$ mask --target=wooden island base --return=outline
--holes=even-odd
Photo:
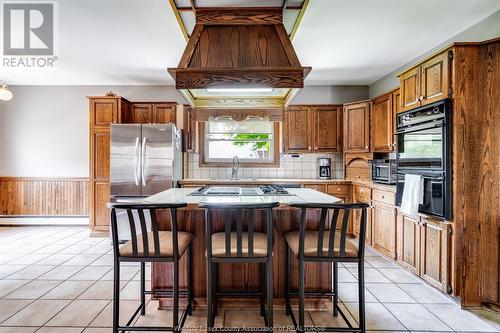
[[[193,289],[195,300],[195,307],[204,307],[206,294],[205,225],[204,210],[200,209],[195,205],[188,205],[187,208],[179,209],[177,214],[179,230],[190,232],[195,236],[193,242]],[[284,292],[286,273],[286,245],[284,234],[291,230],[298,230],[299,210],[283,205],[273,211],[274,228],[273,233],[274,242],[273,249],[274,254],[273,258],[274,302],[277,308],[284,307]],[[226,290],[239,291],[258,290],[259,284],[259,266],[255,264],[222,264],[219,269],[219,290]],[[305,285],[307,291],[330,291],[332,286],[332,266],[328,263],[307,263],[305,269]],[[153,263],[152,270],[152,290],[170,289],[172,285],[173,273],[172,264],[166,263]],[[220,304],[224,307],[258,307],[258,298],[224,298],[220,297]],[[184,256],[180,262],[179,272],[181,289],[186,287],[186,260]],[[309,299],[306,304],[309,309],[325,309],[324,299]],[[214,212],[214,225],[217,231],[224,231],[223,214],[217,216]],[[161,230],[170,230],[169,220],[166,214],[159,217],[160,226]],[[292,288],[297,288],[297,265],[295,260],[292,264]],[[310,212],[308,218],[312,221],[307,223],[306,228],[315,228],[313,220],[319,220],[319,212]],[[262,218],[255,214],[255,231],[263,231]],[[169,308],[169,299],[160,299],[160,308]]]

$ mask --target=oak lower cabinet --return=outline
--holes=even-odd
[[[316,152],[321,153],[342,152],[342,106],[338,105],[294,105],[287,108],[285,112],[283,131],[283,137],[284,151],[292,153],[309,153]]]
[[[343,116],[344,140],[344,152],[370,152],[370,110],[371,104],[368,100],[364,102],[359,102],[347,104],[344,105]]]
[[[451,226],[448,221],[443,221],[423,216],[419,216],[415,218],[407,216],[398,211],[398,215],[397,219],[398,223],[397,242],[398,246],[397,255],[397,260],[399,264],[428,282],[430,284],[446,293],[450,293],[450,248],[451,244],[450,240]]]
[[[396,259],[396,207],[381,202],[373,201],[372,218],[372,238],[373,236],[372,246],[377,250],[389,258]]]

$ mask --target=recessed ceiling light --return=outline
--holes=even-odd
[[[273,91],[273,88],[207,88],[206,90],[207,92],[220,93],[268,93]]]

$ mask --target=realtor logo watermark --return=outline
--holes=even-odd
[[[57,2],[36,2],[6,1],[2,2],[3,54],[3,58],[2,63],[3,67],[53,67],[57,58],[58,34],[58,6]]]

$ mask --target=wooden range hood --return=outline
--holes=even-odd
[[[176,87],[194,108],[282,108],[288,105],[304,84],[304,80],[312,67],[302,67],[283,25],[282,7],[246,8],[239,8],[200,8],[196,10],[196,24],[177,68],[169,68],[168,71],[175,80]]]

